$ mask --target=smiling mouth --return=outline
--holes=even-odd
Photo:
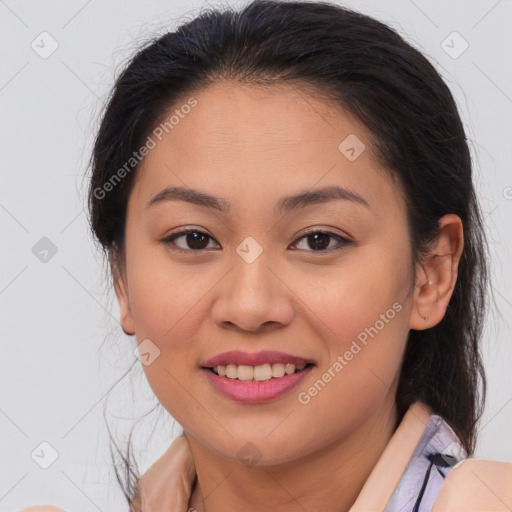
[[[267,363],[255,366],[231,364],[205,368],[214,374],[231,380],[261,382],[280,379],[299,372],[314,365],[315,364],[311,363],[296,365],[292,363]]]

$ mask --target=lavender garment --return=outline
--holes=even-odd
[[[439,415],[431,415],[421,438],[399,482],[386,507],[384,512],[431,512],[432,508],[446,476],[454,464],[466,458],[467,454],[456,435],[447,423]],[[435,460],[441,460],[441,464],[432,464],[428,457],[438,453],[447,457],[438,456]],[[416,504],[421,495],[420,505]],[[422,488],[425,484],[424,490],[422,495]],[[451,455],[456,460],[450,459]]]

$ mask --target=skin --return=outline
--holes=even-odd
[[[431,328],[443,318],[455,284],[463,244],[461,219],[451,214],[440,219],[441,232],[430,253],[413,268],[404,199],[399,188],[372,155],[371,134],[334,104],[290,85],[266,87],[219,82],[193,94],[199,104],[150,151],[138,170],[127,208],[124,253],[114,277],[123,330],[135,334],[139,343],[148,338],[161,352],[144,370],[156,397],[186,431],[198,476],[189,505],[199,511],[215,512],[229,510],[266,511],[268,507],[285,512],[303,510],[348,511],[394,431],[396,419],[394,398],[408,331]],[[200,363],[222,352],[236,349],[248,351],[277,350],[315,361],[315,366],[297,388],[272,401],[260,404],[241,404],[219,394],[208,382]],[[397,302],[402,310],[307,404],[300,403],[296,395],[312,386],[365,329],[371,326]],[[330,185],[348,188],[363,197],[370,207],[346,200],[334,200],[297,209],[285,215],[273,209],[281,197]],[[146,208],[147,202],[167,186],[190,187],[221,198],[232,205],[228,214],[182,201],[162,201]],[[347,159],[337,147],[350,134],[355,134],[367,148],[354,162]],[[315,241],[304,236],[308,228],[348,238],[350,243],[342,246],[335,237],[326,240],[327,251],[315,251]],[[194,248],[194,238],[183,236],[165,244],[161,240],[190,226],[208,235],[201,252]],[[235,250],[248,235],[264,249],[250,265]],[[255,466],[247,467],[236,453],[250,441],[261,457]],[[188,250],[186,254],[175,251],[172,247]]]

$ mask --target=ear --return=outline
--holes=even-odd
[[[461,219],[456,214],[448,214],[439,219],[440,231],[429,252],[418,266],[410,319],[410,329],[423,330],[435,326],[443,319],[457,280],[457,271],[463,248],[463,228]]]
[[[125,334],[130,335],[135,334],[134,323],[130,307],[125,276],[120,264],[117,250],[114,248],[109,249],[109,259],[115,291],[120,311],[120,323]]]

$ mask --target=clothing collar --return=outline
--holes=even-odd
[[[417,501],[418,510],[431,510],[445,477],[453,465],[468,456],[456,435],[442,417],[432,414],[431,408],[420,402],[416,402],[410,406],[364,485],[349,512],[397,512],[403,510],[412,510]],[[440,464],[436,466],[436,471],[431,472],[431,460],[434,455],[439,456]]]

